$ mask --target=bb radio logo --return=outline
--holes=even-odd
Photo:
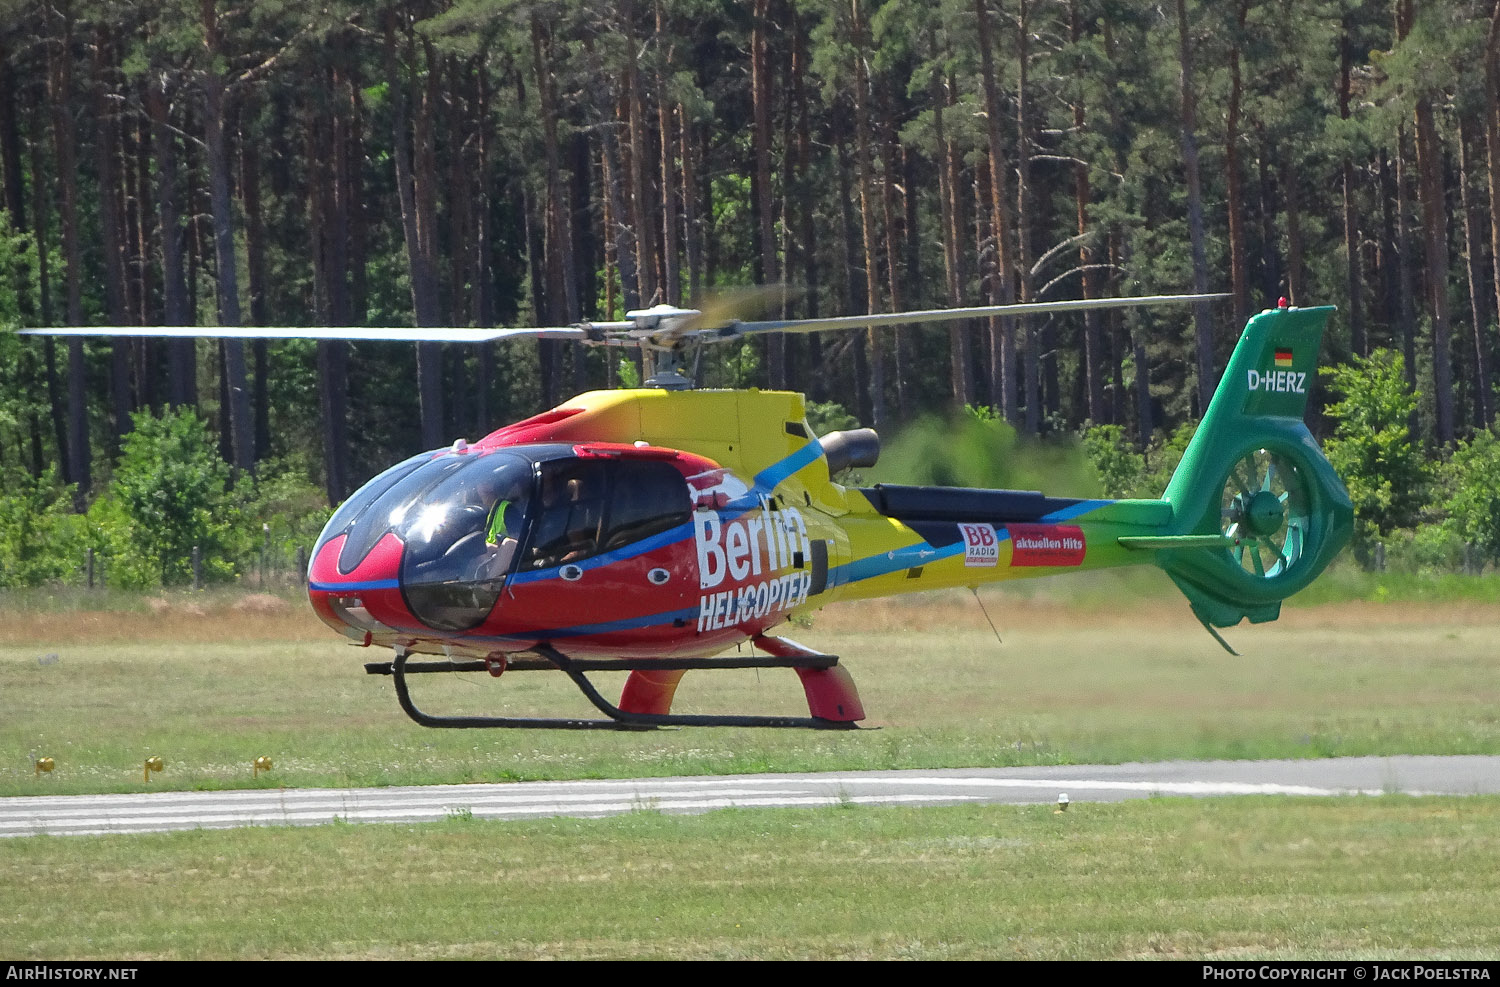
[[[978,523],[960,523],[959,528],[965,543],[965,557],[964,566],[969,567],[994,567],[998,565],[1000,539],[993,525]]]

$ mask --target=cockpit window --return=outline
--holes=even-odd
[[[513,569],[532,493],[533,469],[529,461],[503,454],[469,458],[459,470],[444,472],[396,509],[393,528],[405,545],[400,581],[413,614],[430,626],[445,630],[462,630],[478,625],[494,606],[505,579]]]

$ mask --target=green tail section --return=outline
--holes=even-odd
[[[1352,505],[1347,491],[1303,422],[1308,395],[1316,380],[1319,348],[1331,307],[1268,310],[1250,319],[1201,423],[1163,497],[1174,507],[1170,536],[1197,538],[1174,543],[1162,538],[1156,561],[1187,596],[1195,613],[1205,624],[1227,628],[1248,617],[1253,623],[1275,620],[1283,599],[1307,586],[1343,548],[1352,533]]]

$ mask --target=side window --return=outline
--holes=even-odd
[[[594,460],[565,460],[542,464],[540,500],[535,526],[523,566],[532,569],[547,568],[597,554],[608,491],[608,479],[605,462]]]
[[[601,551],[612,551],[686,523],[690,520],[690,506],[686,482],[679,471],[667,463],[650,461],[624,460],[613,464],[613,490],[610,498],[606,529],[601,545]]]
[[[680,472],[666,462],[623,460],[566,460],[542,464],[540,503],[522,567],[541,570],[619,549],[689,522],[691,509],[686,483]]]

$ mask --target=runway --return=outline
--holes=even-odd
[[[433,821],[456,815],[487,819],[522,819],[554,816],[597,817],[643,810],[688,814],[730,808],[821,806],[844,803],[864,805],[935,805],[969,803],[1051,804],[1065,794],[1072,805],[1164,796],[1199,797],[1245,795],[1340,796],[1398,793],[1410,795],[1467,795],[1500,793],[1500,756],[1401,756],[1302,760],[1138,763],[1113,765],[716,776],[353,789],[272,789],[0,798],[0,836],[120,834],[233,827],[320,825],[338,820],[353,823],[408,823]]]

